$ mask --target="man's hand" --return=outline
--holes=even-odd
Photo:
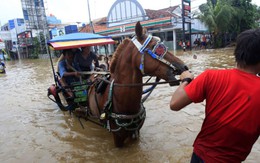
[[[184,71],[180,76],[180,80],[182,80],[186,78],[190,78],[192,81],[194,79],[194,75],[190,72],[188,71]]]
[[[77,71],[75,73],[74,71],[74,76],[79,77],[81,76],[81,73]]]

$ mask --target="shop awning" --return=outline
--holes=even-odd
[[[63,36],[58,36],[48,41],[48,45],[52,47],[55,50],[61,50],[65,49],[78,48],[88,46],[94,46],[110,44],[114,44],[115,42],[111,37],[107,36],[103,36],[98,34],[88,33],[70,33],[72,34],[61,35]]]

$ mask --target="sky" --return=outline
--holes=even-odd
[[[48,15],[52,14],[62,21],[62,23],[71,23],[76,22],[85,23],[89,22],[89,18],[88,3],[89,1],[90,11],[90,15],[92,20],[98,18],[107,17],[109,10],[113,4],[117,0],[44,0],[46,9],[46,14]],[[0,11],[0,25],[6,24],[9,20],[17,18],[23,18],[23,16],[21,4],[21,0],[1,0],[0,5],[1,6]],[[182,0],[160,0],[156,1],[148,0],[137,0],[141,5],[145,9],[159,9],[166,8],[170,6],[180,5]],[[206,2],[206,0],[191,0],[191,9],[195,9],[201,4]],[[252,3],[260,6],[260,0],[252,0]]]

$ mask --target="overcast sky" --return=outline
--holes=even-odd
[[[91,19],[101,18],[102,17],[106,17],[108,13],[110,8],[116,0],[43,0],[45,1],[46,13],[48,15],[53,14],[64,23],[73,22],[80,22],[85,23],[89,21],[88,8],[88,1],[89,1]],[[16,18],[23,18],[22,10],[21,5],[21,0],[1,0],[0,7],[1,5],[0,12],[0,20],[1,26],[9,21],[8,20]],[[155,1],[149,0],[138,0],[144,9],[160,9],[172,6],[181,4],[181,0],[159,0]],[[201,4],[206,2],[206,0],[191,0],[191,9],[197,8]],[[260,6],[260,0],[252,0],[253,3]]]

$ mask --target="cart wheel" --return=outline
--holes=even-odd
[[[61,101],[59,94],[56,95],[58,96],[54,96],[54,98],[59,108],[63,111],[68,111],[66,108],[66,106],[65,108]]]
[[[58,94],[57,95],[55,98],[57,104],[62,111],[70,111],[75,109],[77,105],[74,101],[74,99],[67,98],[66,97],[63,93],[62,95]],[[60,97],[61,96],[63,96],[65,99],[62,100]],[[66,101],[63,101],[64,100]]]

